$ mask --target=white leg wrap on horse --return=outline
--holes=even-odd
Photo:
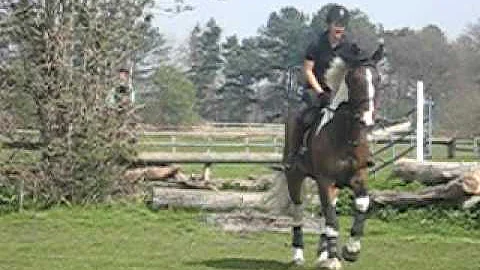
[[[363,213],[367,212],[369,207],[370,201],[370,200],[368,196],[364,197],[360,197],[355,199],[355,205],[357,210]]]
[[[339,236],[339,232],[333,228],[329,226],[327,226],[325,231],[328,238],[329,237],[337,237]]]
[[[346,246],[347,251],[351,253],[356,253],[360,252],[361,248],[361,243],[359,239],[354,238],[350,238],[347,243]]]
[[[336,207],[338,199],[336,196],[331,202],[332,206],[335,207]]]
[[[301,248],[294,248],[293,251],[293,260],[295,264],[301,265],[305,262],[303,249]]]
[[[294,204],[293,207],[292,212],[293,226],[302,226],[303,224],[303,205],[301,204]]]
[[[322,251],[319,255],[316,262],[318,264],[322,263],[327,260],[329,256],[328,257],[328,252],[326,251]]]

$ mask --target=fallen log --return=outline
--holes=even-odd
[[[265,175],[257,178],[253,179],[253,177],[247,180],[241,179],[215,179],[216,186],[222,189],[253,192],[258,192],[267,191],[273,184],[274,175]]]
[[[475,205],[480,202],[478,198],[480,195],[480,170],[467,173],[446,184],[426,188],[416,192],[403,192],[381,191],[372,192],[372,197],[375,202],[382,205],[388,205],[399,208],[410,207],[418,207],[436,204],[461,205],[465,208],[473,207]]]
[[[193,208],[205,210],[220,211],[224,211],[242,208],[255,208],[260,207],[264,193],[253,193],[231,192],[224,192],[201,190],[195,190],[177,189],[157,187],[152,187],[151,193],[151,197],[147,203],[151,208],[155,209],[170,208]]]
[[[176,166],[158,166],[156,167],[147,167],[131,169],[126,171],[124,175],[124,179],[132,181],[136,181],[140,179],[148,181],[155,181],[168,179],[173,178],[180,173],[180,167]]]
[[[152,186],[169,187],[171,188],[198,189],[217,190],[216,186],[212,183],[201,178],[197,178],[193,176],[188,177],[181,173],[180,167],[171,165],[173,166],[159,166],[138,168],[127,170],[124,175],[124,179],[130,182],[145,181],[150,182]]]
[[[480,170],[480,162],[422,162],[422,163],[409,159],[402,159],[395,163],[393,170],[393,175],[402,178],[404,181],[409,182],[417,181],[428,186],[432,186],[447,183],[461,176],[465,173],[477,170]]]

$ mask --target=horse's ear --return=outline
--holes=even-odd
[[[381,37],[378,41],[378,46],[376,50],[371,57],[371,61],[372,60],[374,64],[376,64],[383,59],[385,55],[384,44],[384,39],[382,38]]]

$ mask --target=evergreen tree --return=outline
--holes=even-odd
[[[189,44],[190,45],[191,67],[189,74],[191,80],[197,89],[198,109],[201,116],[207,120],[216,120],[218,117],[218,105],[219,103],[217,91],[220,85],[219,80],[219,72],[221,68],[222,61],[220,57],[220,45],[221,29],[212,17],[206,24],[205,29],[201,30],[198,26],[192,31]]]

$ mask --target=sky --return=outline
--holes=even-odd
[[[197,23],[204,24],[213,16],[224,32],[223,37],[235,34],[242,38],[256,35],[258,28],[265,24],[270,13],[277,11],[286,6],[293,6],[306,14],[311,15],[319,10],[321,6],[334,1],[297,0],[183,0],[196,8],[194,10],[175,15],[168,15],[160,11],[158,7],[155,10],[155,24],[173,45],[181,44],[186,41],[189,33]],[[382,23],[387,30],[403,27],[418,29],[429,24],[434,24],[442,28],[450,39],[455,39],[465,28],[470,23],[477,22],[480,18],[480,0],[404,0],[400,1],[374,0],[345,0],[339,3],[350,9],[358,8],[367,14],[374,23]],[[157,6],[171,7],[174,0],[156,0]]]

